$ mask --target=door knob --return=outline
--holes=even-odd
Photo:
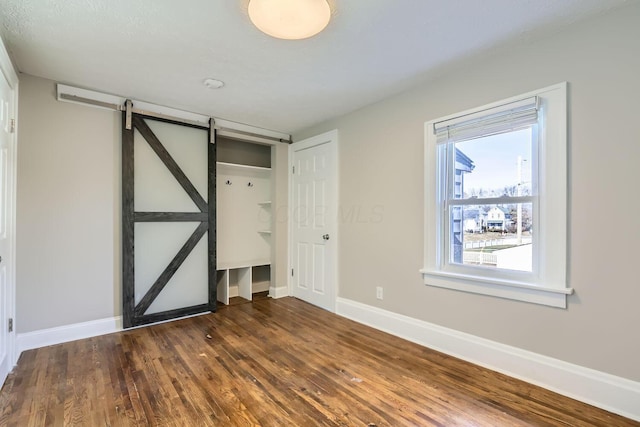
[[[330,237],[329,234],[325,234],[322,236],[323,240],[328,241]]]

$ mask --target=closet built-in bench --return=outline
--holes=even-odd
[[[248,300],[252,300],[252,294],[269,290],[270,280],[270,260],[253,260],[251,261],[220,264],[217,267],[218,278],[217,289],[217,300],[228,306],[230,298],[238,296]]]

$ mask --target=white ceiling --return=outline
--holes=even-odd
[[[333,17],[325,31],[310,39],[299,41],[278,40],[265,35],[252,26],[246,12],[248,0],[0,0],[0,32],[19,71],[74,85],[289,133],[354,110],[406,89],[417,82],[432,77],[458,62],[493,49],[509,47],[558,31],[574,22],[624,4],[628,0],[330,0]],[[224,80],[225,88],[216,91],[208,89],[201,83],[208,77]]]

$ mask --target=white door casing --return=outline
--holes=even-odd
[[[17,86],[18,80],[3,45],[0,42],[0,181],[0,330],[0,387],[4,382],[7,375],[15,364],[15,327],[9,332],[9,319],[13,319],[15,308],[15,173],[16,156],[15,158],[16,140]]]
[[[337,155],[338,131],[334,130],[294,144],[290,146],[291,172],[291,264],[292,270],[290,294],[305,301],[330,311],[334,313],[337,294],[337,253],[338,247],[337,224],[338,200],[337,179]]]

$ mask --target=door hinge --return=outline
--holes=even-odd
[[[10,133],[14,133],[15,131],[15,119],[11,119],[10,124]]]
[[[292,269],[291,271],[291,275],[293,278],[294,274],[294,269]]]
[[[9,318],[8,321],[8,332],[13,332],[13,318]]]
[[[295,166],[293,166],[292,169],[292,173],[295,174]]]

